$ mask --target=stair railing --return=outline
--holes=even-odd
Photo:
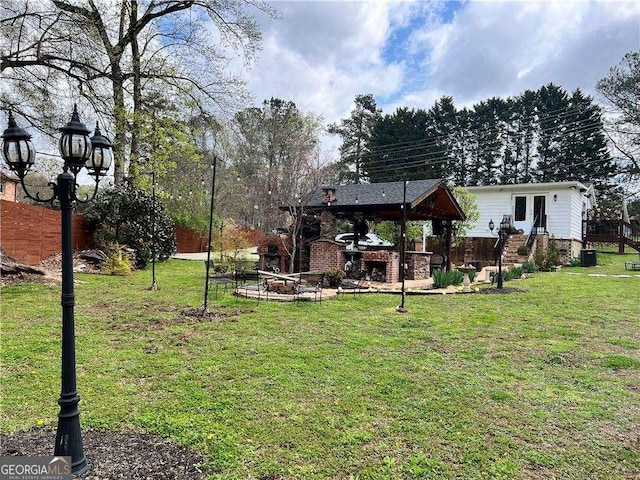
[[[621,233],[622,241],[628,245],[637,249],[640,244],[640,227],[627,222],[621,221]]]
[[[530,232],[525,243],[525,247],[526,247],[528,253],[530,253],[534,243],[537,235],[537,231],[538,227],[536,227],[537,222],[538,224],[539,215],[536,215]]]

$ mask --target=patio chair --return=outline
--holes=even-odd
[[[363,291],[368,290],[368,281],[365,277],[361,277],[357,282],[347,281],[343,280],[340,286],[343,291],[351,291],[355,299],[356,294],[361,295]]]
[[[445,258],[443,255],[437,254],[433,254],[430,258],[430,276],[433,277],[434,272],[437,270],[441,270],[445,268],[445,262],[446,264]]]
[[[233,275],[229,274],[222,273],[215,268],[212,260],[209,263],[209,280],[213,282],[215,286],[215,298],[217,301],[218,295],[218,291],[220,287],[223,287],[224,294],[226,294],[227,288],[234,284],[234,280]],[[205,267],[207,266],[207,262],[205,259]]]
[[[636,271],[640,270],[640,261],[627,261],[629,262],[625,262],[625,270],[629,270]],[[640,251],[639,253],[639,258],[640,256]]]
[[[324,274],[321,274],[319,279],[317,282],[309,283],[298,283],[295,292],[295,296],[296,302],[300,301],[302,295],[309,294],[308,297],[310,297],[312,293],[314,301],[322,301],[322,291],[324,279]]]
[[[249,298],[249,292],[257,294],[256,299],[257,297],[258,304],[264,294],[268,301],[268,285],[266,279],[256,270],[248,271],[240,270],[235,273],[236,291],[236,300],[239,293],[243,290],[246,297]]]

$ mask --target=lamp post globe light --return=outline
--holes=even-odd
[[[508,215],[504,215],[497,232],[498,238],[498,270],[497,289],[503,289],[502,262],[502,257],[505,244],[511,228],[511,224],[510,219]],[[495,224],[491,218],[488,226],[492,234],[493,234],[495,228]]]
[[[25,185],[24,179],[34,164],[35,158],[35,150],[31,142],[31,136],[18,126],[10,110],[8,127],[2,135],[2,156],[10,168],[18,177],[26,195],[37,202],[48,203],[58,200],[60,204],[61,216],[62,262],[62,293],[61,297],[62,319],[61,392],[58,402],[60,409],[54,451],[55,456],[67,456],[71,457],[73,475],[80,475],[89,470],[90,466],[84,454],[80,428],[78,404],[80,400],[76,388],[76,376],[74,310],[75,301],[73,287],[72,211],[74,202],[87,203],[94,198],[101,178],[107,173],[112,161],[112,143],[102,135],[97,125],[93,138],[89,136],[90,131],[80,121],[75,105],[70,123],[59,129],[62,133],[59,143],[60,153],[64,161],[63,170],[52,185],[52,194],[46,198],[41,198],[39,192],[32,196]],[[82,199],[77,196],[76,176],[84,167],[94,179],[95,187],[92,194]]]

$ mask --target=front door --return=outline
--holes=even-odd
[[[513,211],[514,227],[519,230],[521,229],[525,234],[529,234],[534,226],[538,233],[543,233],[546,229],[546,195],[523,194],[513,196]]]
[[[533,212],[534,222],[533,224],[536,229],[536,233],[544,233],[546,230],[546,223],[547,218],[546,211],[546,197],[543,195],[537,195],[533,197]]]

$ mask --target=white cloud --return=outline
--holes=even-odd
[[[579,87],[593,93],[594,85],[626,52],[640,47],[639,7],[629,2],[538,2],[472,2],[458,12],[453,22],[424,35],[433,49],[426,63],[431,70],[434,88],[447,92],[463,103],[477,101],[493,95],[501,96],[520,93],[526,89],[536,89],[551,81],[569,90]]]
[[[274,6],[280,10],[282,18],[263,24],[264,44],[259,60],[250,73],[249,85],[258,103],[273,96],[293,100],[300,108],[322,114],[327,122],[333,122],[348,112],[355,94],[376,91],[379,95],[401,90],[404,71],[400,64],[384,64],[381,53],[386,43],[389,30],[390,4],[383,2],[274,2]]]
[[[394,2],[370,1],[296,1],[271,3],[281,12],[282,18],[278,20],[261,19],[264,41],[258,62],[248,74],[249,85],[257,103],[272,96],[294,101],[303,110],[322,114],[327,124],[349,115],[355,95],[372,92],[385,113],[390,113],[398,106],[429,108],[441,95],[453,95],[457,106],[465,106],[492,96],[509,96],[553,82],[570,91],[578,87],[593,95],[596,82],[629,51],[640,49],[640,4],[634,1],[579,1],[575,2],[549,1]]]

